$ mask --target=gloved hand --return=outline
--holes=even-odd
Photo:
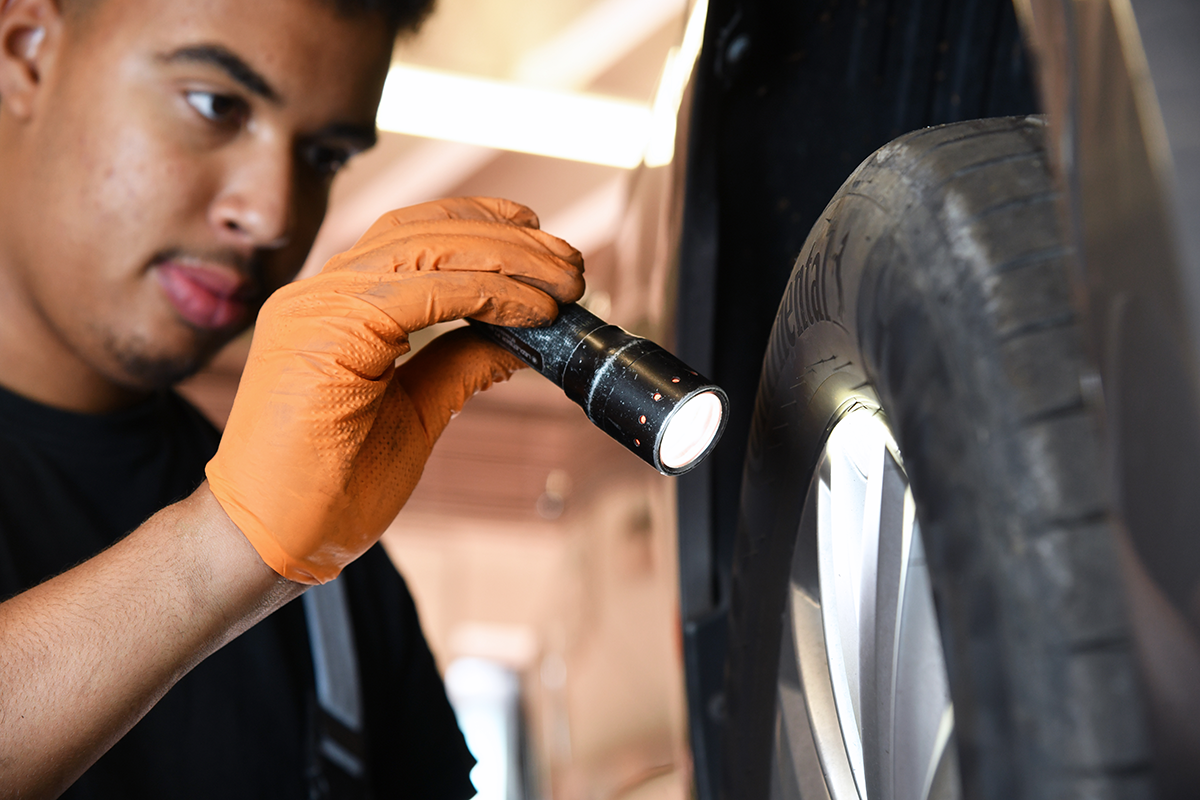
[[[540,230],[534,212],[506,200],[462,198],[429,203],[386,214],[348,251],[330,260],[319,275],[285,286],[269,298],[259,315],[249,358],[219,450],[206,469],[212,493],[269,566],[291,580],[307,583],[327,582],[375,542],[406,502],[442,429],[470,396],[524,366],[518,360],[465,328],[441,336],[397,369],[393,362],[409,349],[408,334],[438,321],[467,317],[504,325],[540,325],[555,319],[558,302],[573,302],[583,293],[582,258],[577,250]]]

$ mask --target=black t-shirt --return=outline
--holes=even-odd
[[[198,485],[220,437],[214,428],[175,393],[162,393],[133,409],[103,416],[75,414],[46,407],[0,389],[0,596],[9,597],[92,556],[144,522],[154,512],[190,494]],[[67,798],[308,798],[306,769],[311,762],[314,679],[303,605],[293,601],[197,666],[63,796]],[[467,776],[472,763],[421,630],[411,595],[378,545],[344,571],[361,675],[368,763],[374,797],[467,798],[475,794]]]

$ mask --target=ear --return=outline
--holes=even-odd
[[[54,0],[8,0],[0,6],[0,109],[21,118],[28,117],[34,106],[34,100],[57,53],[62,36],[63,15]]]

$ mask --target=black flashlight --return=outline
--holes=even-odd
[[[562,305],[554,323],[540,328],[503,327],[471,320],[473,328],[521,359],[563,389],[567,396],[581,407],[595,425],[665,475],[680,475],[692,469],[713,449],[729,418],[727,393],[655,343],[607,323],[576,304]]]

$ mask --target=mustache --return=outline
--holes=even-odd
[[[256,250],[249,253],[232,249],[201,249],[178,247],[171,247],[159,251],[150,259],[149,266],[153,267],[168,262],[196,262],[220,265],[229,267],[248,279],[248,284],[244,290],[238,293],[240,298],[245,301],[258,301],[262,299],[266,288],[264,282],[266,259],[262,251]]]

